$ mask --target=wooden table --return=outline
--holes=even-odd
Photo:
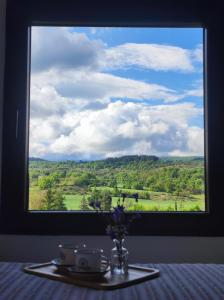
[[[158,268],[161,273],[161,277],[126,288],[110,291],[99,291],[80,287],[30,275],[23,272],[22,269],[29,264],[19,263],[0,263],[0,300],[23,300],[27,299],[38,300],[124,300],[145,300],[149,299],[158,300],[171,300],[192,299],[199,300],[203,299],[210,300],[224,300],[224,265],[206,264],[149,264],[143,266]]]

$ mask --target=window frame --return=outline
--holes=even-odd
[[[162,0],[158,0],[153,5],[142,0],[131,3],[124,2],[119,4],[113,1],[102,4],[99,0],[88,4],[88,11],[86,11],[86,3],[82,1],[63,3],[39,0],[22,1],[10,0],[7,3],[6,32],[6,47],[4,89],[2,165],[2,183],[0,215],[0,232],[4,233],[25,234],[65,234],[88,235],[105,235],[105,220],[93,212],[45,212],[27,211],[28,181],[28,158],[27,160],[29,128],[29,82],[30,72],[28,60],[30,53],[30,29],[31,25],[52,26],[102,26],[167,27],[206,27],[204,59],[204,67],[205,143],[206,198],[211,200],[206,204],[207,212],[142,212],[142,218],[132,224],[130,234],[137,235],[175,235],[220,236],[224,235],[224,202],[219,200],[222,190],[222,184],[224,159],[222,155],[224,147],[224,142],[219,138],[224,129],[222,122],[222,109],[224,112],[224,105],[221,98],[222,80],[222,52],[224,48],[220,32],[221,21],[217,17],[219,10],[203,4],[203,9],[195,4],[193,0],[179,2],[169,1],[169,8]]]

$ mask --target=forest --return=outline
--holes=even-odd
[[[142,155],[131,155],[114,158],[108,158],[103,160],[87,161],[50,161],[31,157],[29,160],[29,210],[92,210],[89,204],[91,200],[99,200],[103,210],[110,210],[113,205],[124,193],[128,199],[126,203],[126,209],[130,211],[205,211],[205,200],[204,159],[201,157],[162,157]],[[138,203],[136,203],[134,197],[138,194]]]

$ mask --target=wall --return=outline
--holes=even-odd
[[[130,254],[130,262],[161,262],[165,263],[174,262],[178,263],[182,262],[193,263],[197,262],[206,263],[224,263],[224,238],[183,237],[128,237],[126,244]],[[108,255],[110,250],[113,246],[108,237],[90,236],[83,237],[73,236],[16,236],[2,235],[0,238],[0,260],[5,261],[13,261],[44,262],[56,257],[58,252],[57,247],[59,243],[85,243],[91,247],[99,247],[104,249],[106,255]]]
[[[224,263],[224,238],[207,237],[127,237],[127,244],[130,254],[130,260],[133,262],[181,262]],[[0,235],[0,260],[5,261],[30,261],[37,262],[46,261],[57,256],[57,245],[60,243],[72,242],[77,243],[85,243],[92,247],[102,247],[107,255],[112,246],[112,244],[108,237],[102,237],[88,236],[84,237],[64,236],[26,236],[4,235]],[[4,36],[5,4],[6,0],[0,0],[0,121],[2,120],[1,115],[3,98],[2,91],[3,83],[4,53]],[[1,137],[1,129],[0,131],[0,139]]]

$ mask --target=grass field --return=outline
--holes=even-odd
[[[129,209],[133,210],[158,211],[175,211],[175,200],[172,199],[168,200],[151,200],[139,199],[138,204],[135,208],[135,201],[133,200],[128,200],[127,205],[128,203]],[[194,200],[184,200],[180,201],[180,200],[176,201],[177,209],[179,211],[184,211],[199,210],[204,211],[205,209],[203,197],[201,195],[199,196],[194,196]],[[68,210],[79,210],[80,208],[80,204],[82,197],[82,195],[64,195],[65,199],[65,204]],[[118,199],[118,197],[113,197],[113,205],[115,205]]]
[[[187,198],[179,199],[177,200],[172,196],[166,193],[153,192],[149,191],[150,195],[150,200],[142,199],[140,198],[137,204],[135,203],[134,199],[127,199],[126,204],[127,209],[130,210],[158,211],[175,211],[177,208],[177,211],[193,211],[191,210],[200,211],[205,211],[205,206],[204,195],[191,195]],[[80,205],[83,195],[79,194],[64,194],[64,202],[67,210],[80,210]],[[45,194],[45,193],[36,187],[34,188],[30,188],[30,201],[29,205],[30,209],[38,210],[41,202]],[[130,194],[139,192],[143,192],[138,190],[122,189],[122,192],[127,192]],[[115,206],[119,197],[112,197],[113,206]],[[98,189],[106,189],[110,190],[110,188],[102,187]],[[88,197],[88,195],[85,196]]]

